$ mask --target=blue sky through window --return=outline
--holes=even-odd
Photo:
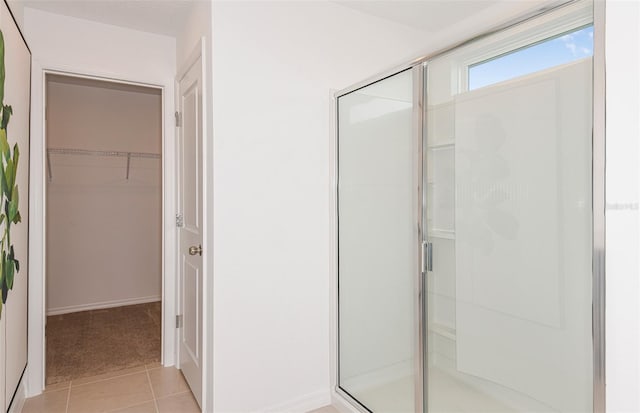
[[[469,67],[469,90],[472,90],[563,64],[593,55],[593,25],[575,31],[567,33],[515,51],[488,61],[479,63]]]

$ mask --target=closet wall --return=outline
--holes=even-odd
[[[77,78],[49,75],[47,82],[47,147],[49,151],[47,197],[47,314],[54,314],[161,300],[161,158],[131,157],[128,170],[126,156],[112,156],[60,153],[51,149],[133,152],[160,154],[162,129],[161,107],[162,99],[160,90]]]

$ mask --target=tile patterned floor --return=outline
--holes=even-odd
[[[147,365],[61,383],[48,386],[43,394],[26,400],[22,413],[89,413],[108,412],[131,413],[196,413],[200,410],[180,371],[173,367],[161,367],[157,362]]]

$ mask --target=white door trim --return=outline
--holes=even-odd
[[[161,360],[163,365],[170,366],[175,364],[176,338],[175,327],[176,301],[176,265],[175,261],[176,239],[175,212],[175,148],[174,129],[167,126],[169,122],[173,123],[173,117],[167,115],[173,112],[174,104],[173,83],[155,84],[149,82],[110,77],[69,68],[46,67],[35,64],[31,72],[37,75],[32,82],[31,142],[30,189],[30,216],[34,223],[30,225],[29,242],[29,267],[28,364],[26,375],[27,397],[38,395],[44,390],[46,377],[46,347],[45,336],[46,314],[46,204],[46,126],[45,115],[46,93],[46,74],[54,74],[156,88],[162,91],[162,229],[162,347]]]

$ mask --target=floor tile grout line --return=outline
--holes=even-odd
[[[48,385],[45,384],[45,388],[43,389],[42,394],[50,392],[53,392],[67,390],[70,386],[70,379],[69,381],[56,383]],[[51,388],[46,388],[49,386],[54,386],[60,384],[60,383],[64,383],[67,385],[66,386],[53,389]]]
[[[192,393],[189,389],[185,390],[180,392],[168,394],[157,398],[156,400],[160,400],[172,397],[177,396],[183,395],[189,393],[193,394]]]
[[[141,373],[145,373],[146,371],[147,370],[140,369],[140,370],[123,374],[94,380],[83,383],[78,384],[74,387],[79,387],[84,386],[90,384],[94,384],[100,382],[118,378],[125,377]],[[71,386],[71,381],[70,383],[70,388]]]
[[[146,369],[146,374],[153,399],[153,401],[156,413],[159,413],[159,410],[155,393],[153,387],[148,369]]]
[[[134,407],[143,405],[152,401],[154,399],[149,399],[151,400],[147,400],[140,402],[122,407],[117,407],[119,408],[112,409],[105,411],[105,413],[116,412]]]
[[[155,396],[152,387],[151,389],[151,399],[140,401],[130,405],[124,406],[119,407],[115,409],[109,410],[105,413],[111,412],[115,412],[121,410],[126,409],[144,404],[153,401],[155,407]],[[130,376],[136,374],[145,373],[147,380],[150,386],[150,379],[148,373],[144,370],[140,370],[142,371],[135,372],[101,380],[97,380],[89,383],[84,383],[78,386],[80,387],[89,384],[93,384],[108,380],[113,379]],[[69,387],[69,392],[71,391],[71,387]],[[157,413],[157,407],[156,410]]]
[[[68,413],[70,401],[71,387],[71,379],[69,382],[68,392],[67,393],[67,397],[65,409],[65,413]]]
[[[130,376],[144,372],[150,391],[150,399],[139,401],[127,406],[120,406],[116,409],[108,410],[108,412],[114,413],[120,410],[145,405],[153,401],[154,410],[156,413],[160,413],[158,401],[182,396],[193,393],[188,388],[183,390],[161,395],[156,395],[150,375],[153,370],[162,370],[162,367],[158,368],[153,368],[147,369],[145,365],[145,370],[104,379],[94,381],[90,383],[85,383],[78,386],[73,386],[74,380],[69,381],[66,388],[55,390],[55,392],[67,391],[65,409],[60,412],[69,413],[70,411],[70,398],[72,390],[93,383],[99,383],[114,379]],[[175,367],[167,367],[166,370],[170,371],[175,369]]]

